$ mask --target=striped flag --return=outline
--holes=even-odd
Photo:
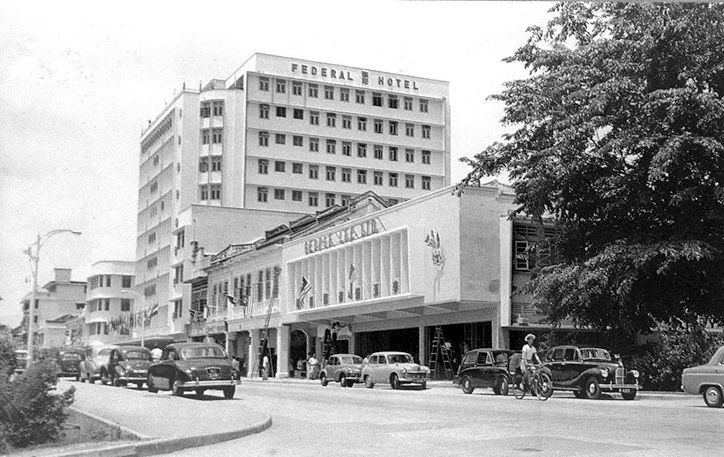
[[[297,309],[302,309],[304,306],[304,302],[307,296],[311,291],[311,285],[309,281],[308,281],[306,277],[302,276],[302,284],[299,297],[297,300]]]

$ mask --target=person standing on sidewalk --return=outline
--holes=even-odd
[[[262,378],[263,380],[267,380],[269,376],[269,368],[270,368],[268,355],[264,354],[262,361]]]

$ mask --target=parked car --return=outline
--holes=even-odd
[[[112,349],[108,361],[107,365],[103,367],[101,376],[107,378],[108,382],[115,386],[124,386],[130,383],[135,383],[140,390],[148,378],[148,369],[152,362],[152,358],[151,351],[144,347],[140,346],[119,346]]]
[[[684,369],[682,375],[682,390],[691,394],[701,394],[707,406],[711,407],[720,408],[724,403],[724,346],[721,346],[712,357],[708,364]]]
[[[335,354],[328,358],[320,374],[320,379],[322,386],[326,386],[331,381],[340,383],[341,387],[352,387],[356,383],[361,382],[361,373],[363,362],[362,358],[353,354]]]
[[[602,392],[620,392],[624,400],[633,400],[641,387],[638,383],[639,375],[638,370],[627,370],[618,358],[614,359],[607,350],[599,348],[580,348],[576,346],[566,345],[554,347],[550,350],[548,358],[544,365],[550,369],[554,390],[572,391],[579,398],[598,399]]]
[[[213,343],[174,343],[165,347],[160,361],[151,365],[148,369],[147,386],[149,392],[156,392],[160,390],[171,390],[174,396],[181,396],[188,391],[194,391],[200,398],[206,390],[222,390],[225,398],[230,399],[234,397],[236,386],[240,383],[234,376],[232,363],[221,346]]]
[[[376,352],[369,356],[368,363],[364,364],[361,374],[367,388],[373,388],[376,383],[389,384],[393,389],[397,389],[404,384],[419,384],[424,391],[428,379],[430,371],[428,367],[415,363],[412,357],[409,353],[399,352]]]
[[[517,366],[511,368],[510,362],[514,352],[509,350],[484,348],[471,350],[465,354],[453,382],[460,387],[465,394],[472,394],[476,388],[492,388],[496,395],[508,395],[509,387],[512,381],[512,377]]]
[[[76,347],[68,347],[59,349],[57,364],[59,370],[58,377],[73,377],[78,381],[80,378],[80,365],[85,357],[86,351],[84,348]]]
[[[20,374],[24,372],[27,367],[28,359],[28,350],[15,350],[16,365],[15,372],[16,374]]]
[[[110,354],[112,350],[116,346],[95,346],[90,349],[90,353],[86,355],[85,359],[79,364],[79,377],[81,382],[86,382],[93,383],[97,380],[103,381],[101,373],[101,368],[107,365]]]

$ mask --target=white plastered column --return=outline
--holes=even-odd
[[[290,327],[285,325],[276,326],[276,345],[277,365],[276,378],[285,378],[289,377],[289,363]]]

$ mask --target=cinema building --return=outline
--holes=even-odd
[[[322,357],[331,350],[365,355],[378,350],[402,350],[427,363],[435,329],[440,326],[455,355],[467,347],[507,347],[517,345],[522,333],[535,327],[537,318],[525,297],[512,293],[528,277],[532,264],[527,263],[541,233],[529,223],[507,217],[514,206],[511,188],[493,183],[466,189],[461,196],[453,195],[451,186],[390,207],[372,191],[353,199],[348,206],[335,206],[269,230],[262,239],[250,244],[231,245],[218,254],[198,258],[196,271],[188,281],[207,290],[204,302],[191,303],[203,317],[190,324],[189,339],[210,339],[226,345],[231,355],[245,359],[248,367],[258,366],[258,348],[269,315],[269,344],[276,359],[276,376],[284,377],[311,351]]]

